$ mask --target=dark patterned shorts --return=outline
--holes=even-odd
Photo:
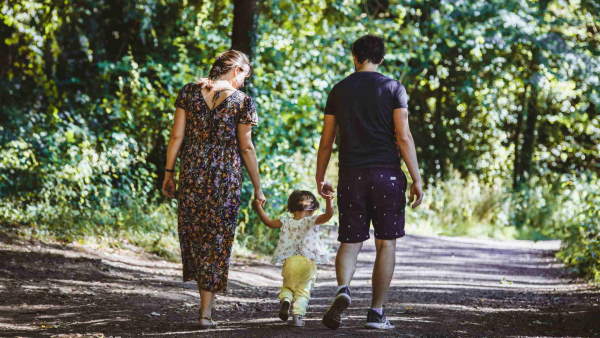
[[[405,195],[407,184],[406,176],[399,167],[377,167],[373,168],[340,168],[338,186],[339,232],[338,241],[345,243],[354,243],[363,241],[370,238],[369,231],[371,220],[373,223],[375,238],[380,239],[394,239],[404,236],[405,214],[406,199]]]

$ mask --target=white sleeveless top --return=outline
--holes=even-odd
[[[279,219],[282,223],[278,244],[271,261],[275,264],[279,264],[289,257],[296,255],[300,255],[319,263],[329,263],[330,254],[324,244],[321,240],[319,230],[319,226],[315,224],[317,216],[308,216],[298,220],[287,215]]]

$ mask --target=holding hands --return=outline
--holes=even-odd
[[[328,200],[332,200],[334,197],[335,190],[331,184],[331,183],[324,181],[317,181],[317,187],[319,195]]]
[[[256,211],[259,217],[264,224],[271,228],[279,228],[283,225],[279,219],[273,219],[268,216],[264,209],[264,204],[266,203],[266,199],[262,191],[255,191],[255,196],[252,202],[253,209]]]
[[[264,194],[261,189],[254,191],[254,196],[253,205],[256,209],[257,204],[258,205],[261,207],[264,207],[264,205],[266,202],[266,198],[264,195]]]

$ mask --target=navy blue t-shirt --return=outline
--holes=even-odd
[[[338,127],[339,163],[340,168],[360,168],[395,165],[400,165],[400,158],[396,144],[393,119],[393,110],[397,108],[407,108],[408,98],[404,86],[397,81],[387,77],[377,72],[355,72],[335,85],[329,94],[325,109],[325,114],[335,115]]]

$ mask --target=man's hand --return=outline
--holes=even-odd
[[[423,193],[422,186],[421,182],[413,182],[411,185],[409,195],[409,201],[408,201],[412,208],[416,208],[417,207],[421,204],[423,197]]]
[[[331,199],[334,197],[334,193],[335,191],[333,187],[330,183],[325,181],[320,181],[322,182],[317,182],[317,187],[319,195],[326,199]]]

